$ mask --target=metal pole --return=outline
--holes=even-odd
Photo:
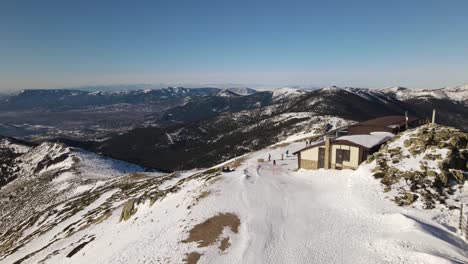
[[[405,130],[409,129],[408,128],[408,111],[405,111]]]
[[[434,107],[432,117],[432,125],[435,125],[435,118],[436,114],[436,110]]]

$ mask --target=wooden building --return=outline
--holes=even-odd
[[[305,169],[317,169],[321,168],[328,169],[347,169],[345,168],[355,169],[372,154],[380,148],[380,146],[390,139],[396,134],[410,128],[416,127],[422,124],[422,120],[412,116],[384,116],[337,129],[328,132],[324,138],[294,153],[298,155],[298,167]]]
[[[318,169],[322,168],[327,169],[356,169],[361,163],[367,159],[367,156],[377,151],[380,146],[381,145],[393,137],[393,134],[388,132],[372,132],[371,134],[365,135],[349,135],[336,138],[327,137],[321,141],[313,143],[305,148],[293,153],[298,155],[298,167],[305,169]]]

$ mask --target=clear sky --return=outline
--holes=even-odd
[[[100,84],[165,83],[221,84],[226,83],[276,85],[330,85],[378,87],[399,85],[420,88],[432,88],[468,83],[468,0],[329,0],[313,1],[233,0],[229,1],[213,0],[150,0],[144,1],[90,0],[0,0],[0,91],[28,88],[75,86]]]

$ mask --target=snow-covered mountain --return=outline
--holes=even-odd
[[[281,88],[275,89],[271,92],[273,92],[273,100],[276,102],[283,100],[286,100],[301,96],[302,95],[306,93],[306,91],[301,89],[286,87]]]
[[[49,139],[55,137],[70,137],[81,140],[91,140],[97,138],[106,138],[109,134],[122,133],[141,126],[161,126],[158,122],[160,116],[167,116],[173,112],[183,112],[195,104],[188,105],[188,103],[200,101],[201,111],[195,114],[191,109],[191,115],[197,115],[197,120],[212,118],[214,114],[221,114],[228,111],[242,111],[251,107],[253,101],[258,102],[256,94],[260,93],[263,100],[255,107],[260,108],[269,105],[283,103],[288,106],[297,101],[300,102],[301,112],[311,110],[306,107],[314,105],[318,108],[327,108],[326,114],[333,114],[334,110],[341,112],[343,102],[347,107],[346,114],[340,117],[349,119],[351,115],[357,121],[366,119],[374,110],[385,109],[380,114],[398,113],[402,115],[405,111],[422,118],[427,118],[434,107],[438,109],[440,123],[468,130],[468,123],[462,117],[468,115],[467,85],[454,87],[449,87],[433,90],[418,90],[400,87],[380,89],[342,88],[335,86],[312,90],[287,87],[259,92],[246,88],[193,88],[173,87],[158,89],[151,87],[139,90],[121,91],[85,91],[64,89],[52,90],[26,90],[16,94],[0,98],[0,134],[36,140]],[[219,97],[235,98],[237,94],[247,98],[236,100],[245,102],[226,103],[226,100],[218,100]],[[361,100],[365,98],[365,106],[360,108]],[[161,120],[166,126],[170,117]],[[359,110],[351,109],[352,104]],[[186,104],[186,109],[180,108]],[[314,107],[312,111],[319,112]],[[347,99],[344,95],[351,95]],[[307,105],[303,104],[307,100]]]
[[[239,95],[241,95],[246,96],[244,95],[249,95],[253,94],[257,92],[257,90],[245,87],[233,87],[231,88],[226,88],[226,90],[230,91]]]
[[[468,98],[468,84],[465,85],[428,90],[430,89],[412,89],[401,87],[393,87],[380,89],[381,92],[395,96],[398,100],[421,99],[442,99],[451,100],[459,102],[467,102]]]
[[[468,107],[458,102],[442,99],[413,99],[407,102],[398,99],[394,96],[379,90],[352,88],[329,87],[308,92],[287,88],[271,92],[259,92],[249,96],[227,97],[217,97],[209,96],[191,101],[184,105],[173,108],[147,119],[146,127],[109,137],[105,140],[94,144],[93,151],[102,152],[107,155],[131,162],[142,162],[146,166],[166,170],[191,169],[198,165],[210,166],[244,153],[262,148],[283,139],[284,133],[294,134],[302,130],[296,124],[306,124],[319,117],[331,116],[350,121],[361,121],[388,115],[403,115],[407,111],[411,115],[424,119],[431,117],[433,107],[437,108],[437,123],[451,125],[463,129],[468,129],[468,120],[463,117],[468,115]],[[283,116],[297,117],[286,122],[276,123]],[[255,142],[249,138],[259,138],[261,134],[265,136]],[[181,162],[173,157],[184,157]],[[157,153],[165,152],[164,158]],[[134,146],[130,151],[127,144]],[[307,118],[302,115],[308,113]]]
[[[84,178],[104,178],[116,176],[131,172],[144,171],[143,167],[125,162],[103,157],[99,155],[79,149],[69,147],[63,144],[46,142],[36,146],[10,138],[0,138],[0,157],[1,161],[0,172],[0,189],[12,181],[28,181],[27,177],[33,177],[36,179],[56,180],[64,175],[75,174],[80,175]]]
[[[189,172],[158,175],[143,172],[130,174],[98,177],[86,177],[89,167],[80,174],[67,174],[50,179],[37,180],[33,177],[25,177],[23,181],[15,180],[0,190],[0,262],[5,263],[411,263],[468,263],[468,245],[458,231],[459,201],[466,199],[466,183],[460,187],[465,189],[465,195],[461,192],[452,193],[446,204],[435,200],[435,209],[424,210],[417,203],[399,207],[375,175],[377,160],[362,165],[356,170],[335,170],[297,171],[297,157],[286,155],[305,146],[303,135],[315,136],[312,131],[302,131],[301,135],[292,136],[300,141],[286,141],[236,158],[208,169]],[[392,142],[406,152],[405,139],[417,138],[419,130],[402,134]],[[77,182],[72,191],[63,192],[59,186]],[[45,199],[42,191],[60,198]],[[400,162],[410,162],[412,158],[402,155]],[[228,166],[235,171],[223,173],[222,166]],[[51,145],[46,147],[59,153],[60,147]],[[267,161],[270,154],[276,165]]]
[[[132,91],[127,94],[117,93],[120,98],[139,98],[123,104],[55,111],[30,111],[20,112],[0,111],[0,134],[5,132],[9,135],[27,136],[38,142],[46,140],[59,140],[94,152],[101,153],[123,160],[169,171],[181,169],[191,169],[197,166],[210,166],[235,156],[262,148],[286,137],[285,130],[290,135],[302,130],[297,124],[304,125],[320,117],[330,116],[349,121],[361,121],[385,115],[403,115],[406,111],[411,115],[424,119],[431,118],[433,107],[437,109],[436,123],[453,126],[468,131],[468,106],[465,102],[444,98],[423,96],[404,99],[396,95],[402,93],[409,94],[412,90],[404,88],[386,89],[388,90],[332,87],[306,91],[294,88],[284,88],[241,96],[225,90],[211,88],[191,89],[178,87],[169,89]],[[444,88],[445,93],[454,98],[462,98],[466,87],[461,86],[456,88]],[[297,116],[302,118],[294,118],[279,122],[283,116]],[[88,95],[93,98],[107,98],[106,95]],[[266,135],[257,141],[249,140],[263,134]],[[47,94],[62,93],[49,91],[42,98],[48,98]],[[303,113],[310,113],[305,119]]]
[[[149,89],[122,91],[87,91],[63,89],[43,89],[23,90],[19,92],[3,98],[0,105],[0,110],[10,111],[38,109],[55,110],[78,109],[90,107],[106,106],[120,104],[158,104],[163,108],[179,105],[185,100],[192,97],[207,96],[221,91],[221,89],[215,88],[198,88],[194,89],[179,87],[170,87],[161,89]]]

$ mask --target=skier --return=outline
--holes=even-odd
[[[282,152],[281,156],[281,160],[284,160],[284,154]]]
[[[268,161],[271,161],[271,154],[269,154],[268,159]]]
[[[273,165],[276,165],[276,160],[273,160]]]
[[[286,150],[286,157],[290,156],[289,155],[289,150]]]

